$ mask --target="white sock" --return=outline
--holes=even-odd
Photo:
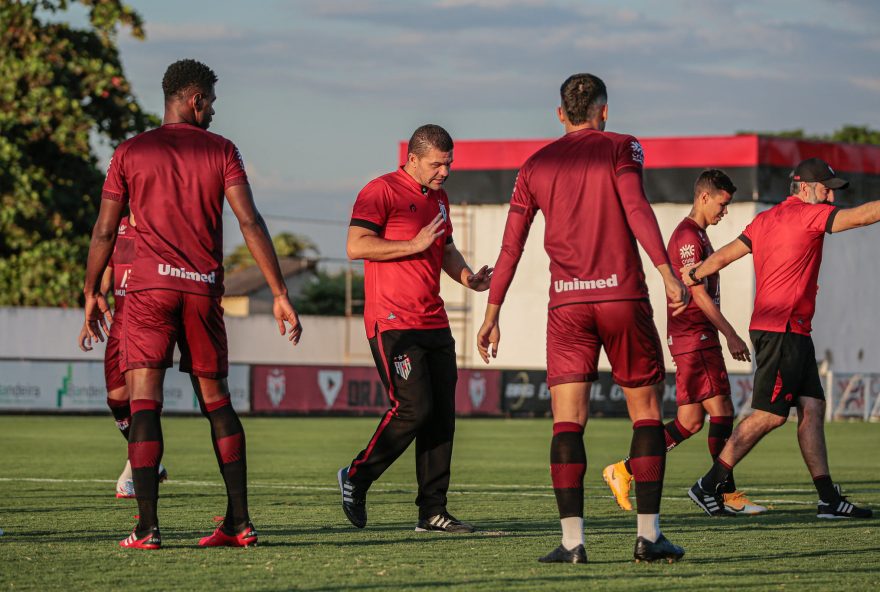
[[[127,461],[123,471],[119,478],[120,481],[124,480],[128,480],[132,479],[132,471],[131,466],[129,461]]]
[[[578,546],[584,544],[584,530],[582,517],[568,517],[560,519],[562,530],[562,544],[567,550],[572,550]]]
[[[660,535],[659,514],[637,514],[637,536],[642,537],[651,542],[656,542]]]

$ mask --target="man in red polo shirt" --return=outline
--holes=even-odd
[[[547,382],[550,389],[554,424],[550,451],[551,475],[562,527],[562,543],[539,562],[586,563],[583,524],[583,480],[587,464],[583,436],[588,415],[590,384],[596,380],[600,348],[604,347],[610,361],[614,382],[623,388],[633,428],[630,458],[637,486],[638,528],[634,554],[636,561],[677,560],[685,553],[660,533],[659,514],[666,453],[660,403],[665,372],[661,343],[656,329],[636,240],[640,243],[663,278],[669,305],[679,314],[687,304],[687,291],[672,271],[656,219],[642,186],[643,150],[635,137],[604,131],[608,113],[606,85],[596,76],[576,73],[562,84],[558,116],[566,135],[533,154],[520,169],[512,195],[500,254],[494,272],[485,318],[476,340],[484,362],[497,355],[500,338],[499,313],[522,253],[533,219],[539,209],[545,217],[544,247],[550,259],[551,282],[547,328]]]
[[[691,287],[691,301],[684,313],[676,316],[668,313],[667,322],[668,336],[667,343],[676,367],[676,400],[678,407],[675,419],[664,425],[667,453],[702,429],[706,414],[709,413],[708,447],[712,458],[716,458],[733,430],[734,410],[730,395],[730,385],[718,333],[724,334],[733,359],[745,361],[751,359],[748,347],[723,315],[720,308],[720,275],[715,273],[702,284]],[[694,184],[694,196],[692,210],[677,227],[670,238],[667,251],[674,268],[699,262],[711,255],[713,249],[707,233],[708,226],[718,224],[724,216],[736,190],[730,178],[722,170],[710,169],[702,172]],[[603,478],[611,489],[619,506],[625,510],[633,509],[628,497],[632,476],[630,460],[626,459],[606,467],[603,471]],[[737,491],[732,473],[724,488],[724,503],[730,514],[756,514],[766,511],[765,507],[752,503],[742,491]]]
[[[182,60],[169,65],[162,82],[165,99],[164,125],[123,142],[115,151],[105,181],[100,210],[92,237],[85,280],[85,315],[90,337],[96,340],[106,328],[107,303],[100,291],[100,279],[114,248],[119,222],[126,203],[137,218],[136,252],[127,285],[121,349],[132,414],[129,437],[129,453],[139,510],[139,520],[131,535],[119,544],[125,548],[157,549],[161,547],[157,513],[158,491],[158,466],[164,449],[160,418],[165,370],[171,366],[175,344],[181,350],[180,369],[197,378],[197,394],[210,424],[215,452],[227,490],[227,509],[223,524],[199,542],[201,546],[251,546],[258,538],[250,521],[247,500],[245,438],[242,424],[231,405],[227,380],[228,354],[221,298],[223,292],[222,237],[222,211],[224,193],[238,221],[243,235],[274,296],[273,312],[282,336],[290,324],[290,341],[298,343],[302,328],[290,302],[268,231],[256,208],[239,151],[231,141],[207,131],[214,114],[216,73],[196,60]]]
[[[473,527],[454,518],[446,509],[455,422],[455,391],[457,373],[454,343],[440,291],[440,270],[475,292],[488,290],[492,270],[485,266],[474,274],[453,242],[448,198],[442,186],[449,175],[453,157],[453,140],[443,127],[429,124],[418,128],[409,141],[407,162],[396,171],[373,180],[361,190],[354,205],[346,248],[350,259],[365,259],[365,326],[374,361],[392,403],[366,447],[337,474],[344,513],[352,524],[361,529],[367,524],[366,495],[369,488],[415,439],[419,518],[416,531],[473,532]]]
[[[798,440],[803,457],[819,495],[817,518],[870,518],[873,512],[848,502],[830,476],[824,432],[825,401],[811,336],[811,321],[814,314],[824,236],[875,223],[880,219],[880,201],[870,202],[854,208],[840,209],[832,205],[835,191],[849,186],[824,160],[812,158],[799,163],[792,174],[791,195],[785,201],[756,216],[739,237],[700,263],[680,268],[683,279],[690,285],[696,285],[738,259],[752,252],[756,277],[755,303],[750,326],[750,336],[755,349],[756,367],[752,403],[754,412],[737,426],[710,470],[689,491],[690,498],[710,516],[725,514],[722,490],[734,467],[766,434],[784,424],[792,407],[798,407]]]

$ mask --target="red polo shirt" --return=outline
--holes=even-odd
[[[815,302],[818,289],[818,279],[825,233],[829,234],[838,208],[830,204],[808,204],[794,196],[789,196],[785,201],[758,215],[747,227],[739,238],[752,252],[756,278],[756,295],[750,330],[785,332],[790,327],[791,332],[806,335],[811,333],[811,321],[815,311]]]
[[[449,325],[440,291],[440,275],[445,244],[452,242],[452,226],[449,215],[449,200],[444,190],[432,190],[420,184],[401,168],[371,181],[360,191],[353,208],[351,225],[373,230],[382,238],[389,240],[411,240],[441,212],[445,221],[445,231],[426,251],[406,257],[388,261],[365,261],[365,304],[364,319],[367,335],[371,339],[376,333],[388,330],[445,328]]]

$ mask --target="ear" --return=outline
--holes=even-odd
[[[195,92],[190,98],[188,102],[194,111],[201,111],[204,98],[204,95],[200,92]]]
[[[608,104],[606,103],[603,107],[601,113],[601,121],[606,122],[607,122],[608,118]]]
[[[556,109],[557,117],[560,122],[564,125],[565,124],[567,119],[564,111],[562,107],[558,106]]]
[[[409,152],[407,156],[407,162],[410,164],[415,165],[416,162],[418,158],[415,153]]]

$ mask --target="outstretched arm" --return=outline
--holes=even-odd
[[[750,253],[751,251],[750,247],[744,242],[743,237],[739,237],[715,252],[703,261],[695,265],[689,265],[685,266],[680,269],[681,276],[686,285],[691,286],[695,285],[695,283],[690,275],[690,269],[697,268],[693,274],[698,282],[710,275],[716,273],[730,264]]]
[[[489,288],[493,269],[484,265],[476,274],[471,270],[464,258],[453,242],[450,242],[445,245],[443,254],[442,267],[444,271],[454,280],[466,287],[478,292],[486,291]]]
[[[274,297],[273,312],[282,335],[287,332],[285,321],[290,325],[289,339],[295,346],[299,341],[303,330],[297,314],[289,299],[287,290],[274,247],[264,220],[256,209],[250,184],[239,184],[226,188],[226,197],[237,219],[246,244],[256,263],[265,277]]]
[[[830,231],[836,233],[873,224],[880,221],[880,200],[866,203],[856,207],[837,210],[834,216]]]

